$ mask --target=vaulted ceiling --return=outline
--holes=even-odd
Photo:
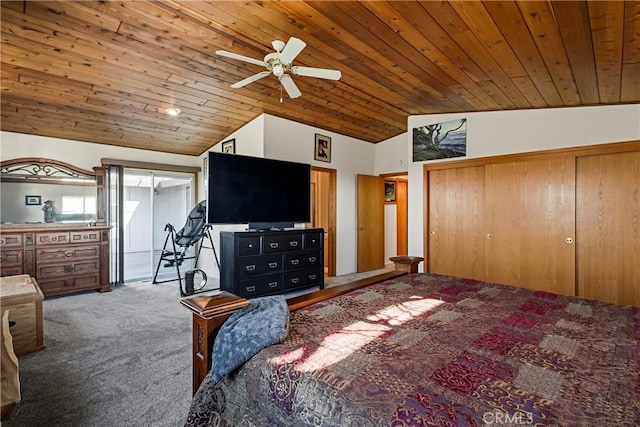
[[[281,1],[1,1],[2,67],[1,130],[184,154],[198,155],[259,115],[267,113],[375,143],[407,131],[407,116],[421,114],[640,103],[640,1]],[[341,70],[342,78],[338,81],[292,76],[303,96],[290,100],[273,74],[237,90],[229,85],[264,70],[260,66],[216,55],[215,50],[224,50],[260,60],[272,50],[273,39],[288,40],[291,35],[308,43],[293,65]],[[182,113],[175,118],[164,114],[167,107],[178,107]]]

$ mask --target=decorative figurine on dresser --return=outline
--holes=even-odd
[[[103,167],[95,167],[93,171],[85,170],[57,160],[33,158],[20,158],[0,162],[0,203],[0,276],[29,275],[35,279],[45,297],[95,289],[104,292],[109,291],[109,231],[111,227],[106,224],[104,200],[105,172]]]

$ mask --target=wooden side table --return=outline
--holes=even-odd
[[[404,271],[408,273],[418,273],[418,264],[424,260],[424,257],[408,256],[397,256],[389,258],[395,265],[395,269],[400,271]]]
[[[17,356],[40,350],[45,347],[44,340],[42,309],[43,295],[36,281],[28,275],[17,275],[13,276],[0,277],[0,300],[1,314],[9,312],[8,320],[16,323],[11,329],[14,351]]]
[[[8,419],[12,417],[16,414],[20,403],[21,397],[19,375],[19,367],[18,360],[13,350],[13,343],[10,331],[8,316],[10,312],[6,311],[2,316],[2,323],[0,335],[0,406],[1,410],[0,415],[0,422]]]

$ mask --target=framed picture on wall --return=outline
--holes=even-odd
[[[315,134],[315,146],[314,159],[320,161],[327,162],[331,163],[331,138],[329,137],[318,134]]]
[[[384,201],[388,203],[395,203],[396,201],[396,181],[385,181],[384,183],[385,193],[384,197]]]
[[[26,195],[25,198],[25,205],[40,205],[42,204],[41,197],[40,195]]]
[[[222,143],[222,151],[223,153],[227,153],[234,154],[235,152],[235,139],[231,139]]]

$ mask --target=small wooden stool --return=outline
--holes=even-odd
[[[408,256],[397,256],[389,258],[395,265],[395,270],[404,271],[408,273],[418,273],[418,264],[424,260],[424,257]]]

